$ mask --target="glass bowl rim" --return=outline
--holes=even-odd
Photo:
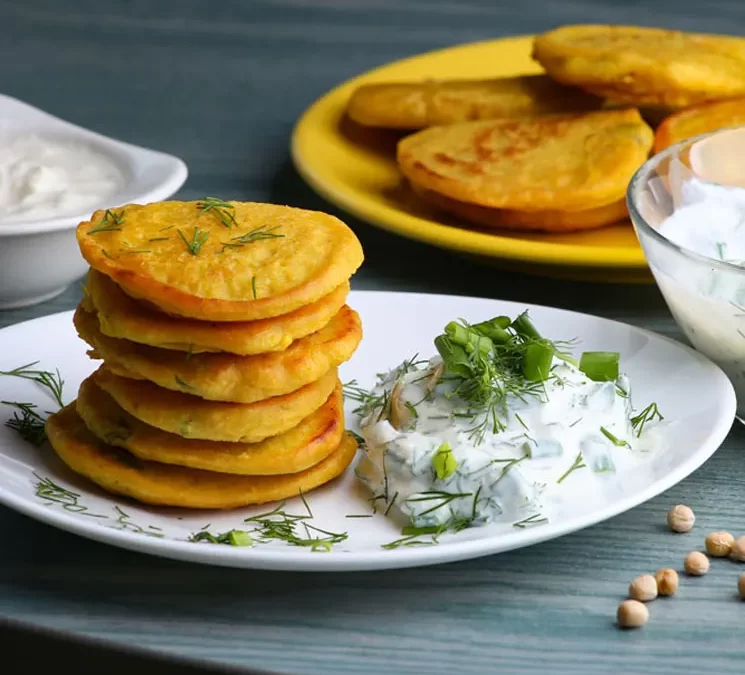
[[[652,174],[663,161],[678,153],[685,147],[689,147],[701,139],[739,128],[745,132],[745,125],[732,125],[697,135],[680,141],[649,157],[634,173],[628,185],[626,193],[626,202],[633,227],[672,251],[696,264],[702,264],[719,270],[739,275],[745,275],[745,267],[732,263],[712,258],[682,247],[663,236],[657,229],[652,226],[640,212],[636,204],[643,190],[647,185]]]

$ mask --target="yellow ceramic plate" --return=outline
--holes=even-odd
[[[386,130],[364,129],[349,121],[345,115],[346,102],[353,89],[362,83],[429,78],[505,76],[540,72],[540,67],[530,59],[532,36],[522,36],[470,44],[427,53],[383,66],[343,83],[315,102],[300,118],[293,132],[292,153],[295,166],[307,182],[326,199],[352,214],[372,224],[404,236],[463,253],[492,259],[500,265],[535,273],[612,282],[651,281],[646,262],[631,225],[628,221],[594,231],[560,235],[496,232],[463,224],[420,203],[410,192],[395,164],[395,146],[402,133]]]

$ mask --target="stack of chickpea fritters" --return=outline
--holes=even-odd
[[[84,299],[73,316],[78,335],[90,346],[89,356],[102,364],[82,383],[75,401],[48,419],[47,430],[52,445],[65,464],[110,491],[148,503],[195,508],[229,508],[289,498],[310,491],[340,475],[354,458],[358,443],[345,431],[342,392],[336,369],[353,355],[363,335],[359,315],[345,303],[350,289],[349,279],[363,262],[363,251],[355,235],[343,222],[327,214],[269,204],[236,202],[209,198],[191,202],[172,201],[99,211],[77,228],[79,248],[90,266]]]

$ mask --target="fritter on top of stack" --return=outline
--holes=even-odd
[[[99,211],[77,228],[79,247],[90,266],[85,297],[73,316],[78,335],[90,346],[89,355],[103,364],[81,384],[76,400],[48,419],[47,432],[54,450],[69,467],[110,491],[153,504],[199,508],[229,508],[287,498],[310,491],[343,473],[355,455],[358,443],[345,430],[341,385],[336,369],[353,355],[363,335],[359,315],[346,304],[350,278],[362,263],[363,253],[357,238],[344,223],[327,214],[269,204],[230,202],[209,198],[196,202],[171,201]]]

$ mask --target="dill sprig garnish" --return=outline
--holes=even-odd
[[[122,229],[122,225],[124,214],[123,210],[118,213],[106,208],[103,219],[99,223],[87,232],[87,234],[92,234],[101,232],[118,231]]]
[[[346,398],[360,403],[352,412],[360,418],[366,417],[379,408],[378,422],[388,416],[390,405],[390,392],[386,391],[376,394],[359,386],[358,380],[352,380],[343,385],[343,393]],[[418,353],[403,362],[391,373],[378,373],[378,384],[389,377],[396,381],[415,370],[421,365],[428,361],[418,359]],[[407,402],[406,406],[414,417],[419,416],[413,404]]]
[[[257,278],[256,276],[252,276],[251,283],[252,290],[252,294],[254,299],[257,299],[257,285],[256,287]]]
[[[451,493],[444,491],[433,490],[416,493],[416,495],[406,499],[406,503],[413,503],[437,501],[438,503],[422,512],[416,515],[419,517],[429,514],[449,504],[457,498],[473,497],[473,493]]]
[[[205,530],[200,531],[191,535],[188,541],[195,542],[206,542],[214,544],[222,544],[234,546],[249,546],[253,545],[253,541],[248,533],[242,530],[232,529],[221,534],[215,535]]]
[[[305,500],[301,495],[306,508],[307,514],[292,514],[284,511],[285,501],[271,511],[248,518],[243,522],[255,525],[252,531],[258,541],[264,543],[275,540],[284,542],[290,545],[308,547],[314,552],[319,551],[329,552],[333,545],[345,541],[348,537],[348,533],[334,533],[314,526],[306,522],[314,517]],[[299,535],[296,528],[300,525],[303,529],[305,537]],[[315,533],[326,536],[319,536]]]
[[[542,337],[530,320],[527,310],[512,320],[508,317],[500,316],[487,321],[472,325],[462,320],[450,322],[445,328],[444,333],[435,338],[435,345],[445,365],[445,379],[455,384],[451,395],[460,398],[466,409],[458,415],[471,418],[473,423],[469,431],[470,440],[479,446],[488,431],[495,434],[506,429],[510,396],[525,401],[530,397],[539,397],[545,393],[545,382],[555,376],[550,370],[554,356],[573,362],[560,348],[568,343],[550,341]]]
[[[601,426],[600,429],[601,433],[617,447],[631,447],[627,440],[620,439],[607,429]]]
[[[182,389],[190,390],[194,390],[194,387],[183,380],[180,376],[176,375],[174,375],[175,382],[176,382],[178,386]]]
[[[149,531],[149,529],[156,529],[151,526],[147,529],[146,529],[132,521],[130,516],[126,513],[118,506],[113,506],[119,515],[116,521],[117,529],[128,530],[140,534],[156,538],[164,538],[163,534],[157,531]]]
[[[656,417],[659,421],[665,420],[659,410],[656,402],[653,402],[638,414],[630,419],[632,428],[636,433],[637,437],[640,437],[646,423],[653,421]]]
[[[544,517],[539,513],[536,513],[529,517],[515,523],[513,523],[513,527],[523,529],[535,525],[542,524],[548,522],[548,518]]]
[[[470,526],[473,522],[474,518],[453,518],[439,525],[425,526],[418,526],[410,525],[403,527],[401,531],[402,537],[391,542],[381,545],[381,549],[392,550],[401,547],[428,546],[439,544],[439,538],[442,534],[451,533],[456,533]],[[422,539],[418,538],[426,535],[430,535],[430,539]]]
[[[210,233],[207,231],[200,230],[200,227],[195,227],[192,236],[191,240],[188,240],[181,229],[177,229],[178,233],[191,255],[196,256],[207,239]]]
[[[39,370],[32,367],[40,362],[36,361],[8,371],[0,371],[0,375],[17,377],[33,381],[39,384],[49,392],[60,407],[64,405],[62,397],[64,382],[57,368],[54,374],[50,371]]]
[[[353,413],[361,417],[365,417],[377,408],[382,406],[385,398],[384,394],[375,394],[359,386],[357,380],[351,380],[343,385],[343,393],[345,398],[358,402],[360,405],[353,410]]]
[[[226,228],[230,229],[237,224],[234,214],[235,207],[230,203],[215,197],[205,197],[197,202],[197,206],[200,210],[198,218],[208,213],[213,213]]]
[[[259,241],[273,239],[283,238],[287,235],[276,233],[280,226],[269,227],[267,226],[260,226],[240,236],[231,238],[230,242],[223,242],[223,250],[226,248],[241,248],[246,245]]]
[[[40,446],[47,438],[46,434],[45,425],[46,419],[39,414],[36,410],[37,406],[31,403],[0,401],[0,403],[17,408],[20,412],[14,412],[12,417],[5,422],[5,426],[17,431],[22,438],[36,446]]]
[[[557,481],[557,485],[561,483],[571,474],[575,471],[586,467],[583,456],[581,452],[579,452],[572,465]]]
[[[35,494],[42,499],[46,500],[46,505],[60,504],[64,510],[74,513],[97,518],[107,518],[107,516],[88,512],[88,507],[79,503],[80,494],[71,491],[57,484],[49,478],[42,478],[34,472],[33,474],[38,481],[35,486]]]

